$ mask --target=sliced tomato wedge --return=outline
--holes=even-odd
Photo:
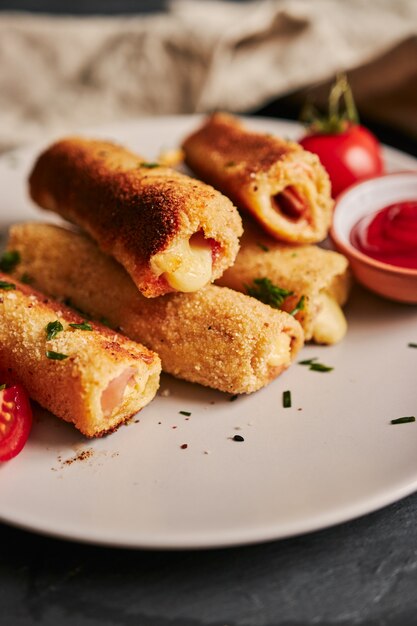
[[[28,438],[32,424],[32,412],[27,392],[21,384],[13,384],[8,386],[0,391],[0,461],[6,461],[16,456],[23,448]]]

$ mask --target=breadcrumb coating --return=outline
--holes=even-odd
[[[241,209],[249,213],[276,239],[294,243],[313,243],[325,239],[330,225],[333,206],[329,177],[316,155],[304,150],[299,144],[270,135],[247,130],[237,118],[224,113],[216,113],[207,119],[201,127],[184,140],[183,147],[186,163],[197,176],[225,194]]]
[[[303,343],[303,334],[299,323],[285,312],[276,311],[254,299],[226,288],[210,285],[197,292],[169,294],[156,299],[147,299],[142,296],[121,266],[100,251],[88,237],[55,226],[39,224],[25,224],[12,226],[8,248],[19,251],[22,261],[17,271],[30,273],[38,287],[59,298],[69,297],[76,306],[96,317],[105,316],[113,326],[133,339],[141,342],[160,355],[164,371],[183,379],[235,394],[254,392],[271,381],[289,366]]]
[[[14,287],[9,289],[0,289],[0,361],[2,368],[14,373],[23,384],[31,397],[44,407],[62,419],[71,423],[87,437],[98,437],[114,430],[152,400],[158,388],[161,367],[159,358],[155,353],[98,323],[88,321],[87,328],[85,319],[61,303],[51,300],[43,294],[7,275],[0,273],[0,280]],[[58,326],[58,332],[48,334],[48,326],[52,323]],[[82,328],[73,327],[69,324],[81,324]]]
[[[293,292],[291,296],[286,297],[282,304],[282,309],[289,312],[295,308],[301,297],[303,297],[303,308],[295,315],[303,328],[306,341],[313,339],[316,321],[322,307],[322,293],[330,296],[340,307],[346,303],[351,285],[351,278],[348,261],[342,254],[312,245],[301,245],[297,246],[278,242],[265,234],[252,220],[246,220],[244,224],[245,230],[242,238],[240,251],[233,267],[228,269],[216,283],[246,293],[248,286],[253,286],[254,279],[267,278],[275,285],[283,289]]]
[[[195,234],[202,233],[212,249],[212,281],[220,276],[234,261],[239,248],[238,239],[242,232],[240,216],[230,200],[208,185],[157,163],[147,163],[145,159],[117,145],[102,141],[73,137],[58,141],[41,154],[36,162],[29,179],[30,196],[40,207],[57,213],[86,230],[104,251],[112,255],[124,266],[141,292],[147,297],[155,297],[175,290],[163,276],[157,276],[152,268],[152,257],[183,240],[187,241]]]

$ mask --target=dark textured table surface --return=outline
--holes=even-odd
[[[0,623],[5,626],[25,626],[32,623],[47,626],[257,626],[352,625],[356,624],[405,626],[417,623],[417,494],[399,503],[355,521],[312,534],[258,546],[201,552],[158,552],[128,551],[70,543],[33,535],[16,529],[1,526],[0,591]]]
[[[67,542],[36,535],[0,524],[0,626],[25,626],[31,624],[43,626],[245,626],[364,625],[405,626],[417,624],[417,493],[382,510],[357,520],[308,535],[261,545],[223,550],[184,552],[154,552],[119,550]],[[91,2],[3,1],[0,9],[25,9],[83,13],[94,12],[110,13],[154,10],[163,6],[165,2],[123,1]],[[389,128],[376,128],[388,143],[415,153],[415,143]],[[270,104],[261,113],[295,118],[294,100],[287,98]]]

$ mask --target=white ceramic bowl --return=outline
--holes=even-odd
[[[349,259],[354,276],[361,283],[372,291],[387,298],[402,302],[417,304],[417,269],[403,268],[378,261],[362,253],[350,243],[350,234],[353,227],[362,217],[373,213],[393,203],[409,200],[417,200],[417,171],[410,171],[383,175],[355,184],[344,192],[337,198],[330,235],[337,249]]]

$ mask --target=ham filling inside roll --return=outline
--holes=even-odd
[[[151,268],[155,275],[163,277],[170,286],[177,291],[186,292],[192,292],[197,290],[209,283],[211,279],[215,248],[216,242],[210,239],[206,239],[201,231],[194,234],[188,239],[182,239],[177,241],[164,251],[153,256],[151,260]]]
[[[111,381],[101,395],[101,405],[104,416],[109,417],[117,407],[121,405],[127,393],[134,388],[135,382],[135,376],[137,372],[136,368],[129,367]]]
[[[278,211],[284,216],[290,219],[296,220],[307,217],[308,205],[307,201],[296,187],[292,186],[288,186],[278,193],[272,196],[271,197],[271,203],[273,208]]]

